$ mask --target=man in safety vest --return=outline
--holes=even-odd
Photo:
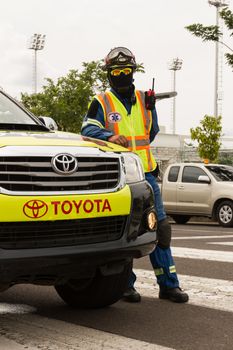
[[[158,219],[158,227],[157,231],[158,239],[158,243],[154,251],[150,254],[150,258],[160,289],[159,294],[159,298],[181,303],[189,301],[188,294],[182,291],[180,287],[170,247],[171,237],[171,227],[165,213],[159,187],[156,180],[156,171],[157,165],[150,148],[150,144],[154,139],[159,130],[155,105],[155,98],[149,96],[148,92],[139,91],[135,90],[133,83],[133,74],[137,67],[135,58],[131,51],[124,47],[116,47],[109,52],[105,59],[105,64],[103,69],[106,70],[111,89],[102,94],[96,95],[91,103],[82,125],[82,135],[104,140],[121,145],[138,154],[141,158],[145,173],[146,180],[149,182],[153,189],[155,198],[155,203]],[[138,302],[142,299],[134,287],[136,276],[132,271],[127,289],[124,295],[124,300],[131,302]]]

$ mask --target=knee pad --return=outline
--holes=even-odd
[[[170,247],[171,239],[171,226],[167,218],[159,222],[158,223],[157,233],[158,241],[158,246],[163,249],[166,249]]]

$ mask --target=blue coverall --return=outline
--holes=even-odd
[[[170,247],[164,249],[157,245],[153,252],[150,255],[150,260],[154,270],[157,280],[157,281],[161,288],[174,288],[179,287],[179,283],[175,268],[173,259]],[[108,141],[106,140],[114,134],[105,128],[105,124],[104,115],[102,107],[97,100],[93,100],[83,122],[81,133],[82,135]],[[166,213],[165,213],[159,187],[155,177],[152,173],[145,173],[146,180],[149,182],[153,189],[155,200],[155,205],[159,223],[166,218]],[[152,109],[152,126],[150,132],[150,142],[152,142],[159,131],[156,109]],[[118,99],[123,103],[130,118],[130,115],[132,104],[131,100],[127,98],[123,98],[112,89],[111,92],[115,94]],[[132,272],[129,281],[128,287],[133,287],[136,280],[136,275]],[[102,124],[99,127],[98,124]]]

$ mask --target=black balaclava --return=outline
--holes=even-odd
[[[131,74],[126,75],[123,73],[122,73],[118,76],[112,76],[110,73],[110,71],[108,71],[108,78],[110,85],[117,93],[123,97],[126,97],[131,98],[131,97],[134,93],[133,76],[133,72],[129,73]]]

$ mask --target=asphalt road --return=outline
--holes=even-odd
[[[41,349],[45,350],[100,349],[127,349],[166,350],[170,349],[183,350],[233,350],[233,228],[222,228],[214,224],[202,225],[189,223],[185,225],[172,225],[173,231],[172,248],[181,285],[190,295],[190,301],[186,304],[178,304],[158,299],[158,288],[156,284],[148,257],[143,258],[135,261],[134,268],[137,275],[137,289],[142,293],[142,302],[138,304],[131,304],[121,301],[108,308],[99,310],[74,310],[63,303],[52,287],[42,287],[25,285],[15,286],[0,294],[0,350]]]

